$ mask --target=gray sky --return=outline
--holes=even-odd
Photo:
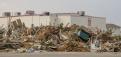
[[[23,12],[27,10],[34,10],[38,13],[45,11],[56,12],[75,12],[80,10],[85,11],[87,11],[85,12],[89,15],[98,16],[106,17],[107,18],[107,22],[109,23],[113,23],[121,26],[121,22],[120,24],[121,18],[121,5],[120,7],[121,3],[121,0],[0,0],[0,13],[7,11],[11,11],[14,12],[18,11]]]

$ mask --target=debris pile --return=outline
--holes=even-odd
[[[5,50],[9,51],[13,50],[17,52],[24,53],[22,52],[27,52],[29,53],[37,51],[43,51],[54,52],[58,51],[69,52],[88,52],[90,51],[89,42],[88,43],[89,37],[90,37],[88,32],[84,31],[86,30],[82,28],[77,25],[73,25],[69,27],[63,27],[61,23],[59,26],[43,26],[37,27],[37,26],[35,27],[33,23],[31,27],[31,28],[26,27],[24,23],[22,23],[20,19],[18,19],[16,20],[11,22],[11,24],[9,26],[8,30],[6,30],[0,29],[0,39],[1,41],[0,50]],[[84,37],[83,35],[84,33]],[[3,39],[5,40],[2,40]]]
[[[6,38],[4,38],[5,29],[1,26],[0,29],[0,48],[2,45],[3,47],[6,42]]]
[[[45,51],[48,52],[79,52],[90,52],[93,47],[92,43],[93,45],[101,49],[97,49],[97,51],[106,52],[120,52],[121,50],[121,42],[116,40],[116,37],[111,36],[112,33],[107,31],[108,32],[103,32],[99,30],[99,31],[94,32],[90,29],[83,26],[81,26],[81,27],[75,24],[70,26],[71,27],[63,27],[63,24],[61,24],[58,26],[34,26],[34,24],[31,25],[31,28],[27,27],[26,27],[24,23],[22,23],[20,19],[18,19],[16,20],[11,22],[9,26],[8,24],[8,29],[6,29],[2,27],[0,27],[0,52],[1,50],[5,51],[10,52],[8,51],[13,51],[21,53],[28,52],[26,53],[38,52],[36,51],[41,52]]]
[[[98,36],[94,38],[98,38],[96,39],[100,40],[100,49],[96,50],[99,52],[121,52],[121,42],[120,38],[121,38],[120,36],[112,36],[112,31],[110,30],[105,32],[100,32],[100,34],[96,35]]]

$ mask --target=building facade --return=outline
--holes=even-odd
[[[25,23],[27,27],[31,27],[31,24],[34,24],[36,26],[44,25],[42,26],[52,25],[53,26],[58,25],[62,23],[65,25],[63,26],[67,26],[68,25],[69,26],[75,24],[82,26],[90,27],[97,28],[102,30],[106,30],[106,18],[104,17],[97,17],[84,15],[83,11],[82,13],[77,13],[79,12],[75,13],[53,13],[48,15],[44,14],[46,15],[24,15],[16,16],[4,17],[0,17],[0,26],[4,25],[2,26],[6,27],[7,25],[7,23],[9,19],[12,21],[16,20],[17,19],[21,19],[21,21]]]

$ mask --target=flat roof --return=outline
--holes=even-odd
[[[47,16],[49,15],[44,15],[39,14],[35,15],[26,15],[14,16],[9,16],[12,17],[16,17],[27,16]],[[6,18],[8,16],[0,16],[0,18]]]
[[[87,15],[81,16],[79,14],[75,13],[54,13],[50,15],[55,15],[64,16],[62,15],[74,16],[86,17],[99,18],[107,18],[105,17],[101,17],[91,16]]]
[[[9,16],[11,17],[15,17],[28,16],[54,16],[52,15],[61,16],[71,16],[78,17],[76,16],[81,17],[89,17],[96,18],[100,18],[105,19],[107,17],[102,17],[90,16],[87,15],[81,16],[79,14],[75,13],[52,13],[49,15],[40,14],[30,15],[26,15],[14,16]],[[6,18],[6,16],[0,16],[0,18]]]

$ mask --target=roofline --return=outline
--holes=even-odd
[[[121,26],[114,24],[111,24],[116,26],[119,28],[121,28]],[[108,24],[105,25],[112,25],[110,24],[112,23],[108,23]]]
[[[74,16],[76,15],[67,15],[66,14],[78,14],[76,13],[51,13],[54,14],[58,14],[56,15],[61,14],[65,14],[64,16]],[[86,15],[83,17],[87,16],[87,17],[98,18],[106,19],[106,17],[99,17]],[[62,16],[64,15],[59,15]],[[79,16],[80,18],[80,15],[78,15]],[[81,16],[82,17],[84,16]]]
[[[21,17],[21,16],[51,16],[51,14],[50,15],[36,14],[35,15],[20,15],[20,16],[10,16],[10,17]],[[85,16],[79,16],[79,15],[77,15],[78,17],[91,17],[91,18],[102,18],[102,19],[106,19],[106,17],[96,17],[96,16],[88,16],[88,15],[85,15]],[[76,13],[60,13],[60,14],[76,14]],[[75,15],[60,15],[60,16],[75,16]],[[6,16],[0,16],[0,18],[6,18]],[[56,13],[52,13],[52,14],[56,14]],[[57,14],[58,14],[58,13]]]
[[[28,16],[49,16],[47,15],[42,15],[38,14],[40,15],[26,15],[14,16],[9,16],[12,17],[17,17]],[[7,18],[7,16],[0,16],[0,18]]]

